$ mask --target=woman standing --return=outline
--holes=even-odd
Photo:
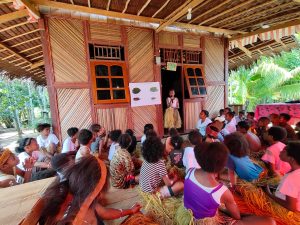
[[[164,127],[167,128],[180,128],[182,123],[178,109],[179,109],[179,102],[178,98],[175,97],[175,93],[174,89],[171,89],[169,92],[169,96],[166,101],[167,103],[167,107],[164,118]]]

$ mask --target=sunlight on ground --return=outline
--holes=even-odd
[[[9,132],[1,133],[0,136],[0,146],[4,147],[5,148],[9,148],[10,150],[14,150],[17,145],[17,140],[19,139],[17,131],[7,131]],[[34,137],[38,136],[38,133],[34,133],[34,131],[32,130],[23,130],[23,134],[22,136],[23,138],[28,137]]]

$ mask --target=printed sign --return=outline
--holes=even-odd
[[[172,71],[176,71],[177,69],[177,63],[169,62],[167,62],[167,70]]]
[[[131,100],[131,107],[145,106],[150,105],[156,105],[161,104],[160,84],[159,82],[145,82],[143,83],[129,83],[130,92]]]

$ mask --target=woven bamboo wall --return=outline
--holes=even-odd
[[[208,94],[207,96],[207,100],[204,108],[210,112],[210,117],[212,118],[218,115],[220,109],[224,108],[224,86],[208,86],[207,89]]]
[[[178,35],[174,33],[164,32],[160,32],[159,35],[159,45],[169,45],[178,46],[179,44]]]
[[[121,42],[121,31],[120,26],[111,24],[98,23],[94,22],[90,22],[90,34],[91,40],[105,40],[117,42]]]
[[[150,82],[154,80],[153,64],[154,59],[153,40],[153,34],[151,30],[129,27],[131,28],[127,28],[128,42],[128,46],[129,68],[129,82]]]
[[[209,38],[205,39],[205,66],[206,80],[209,81],[224,81],[224,44],[222,40],[220,39],[216,39]]]
[[[108,108],[106,109],[99,109],[97,110],[98,122],[101,126],[105,127],[106,130],[109,131],[116,129],[120,129],[124,132],[128,127],[127,121],[128,109],[126,108]]]
[[[142,136],[143,134],[144,125],[148,123],[152,123],[154,125],[154,129],[157,131],[156,107],[154,106],[144,106],[142,107],[136,107],[132,108],[132,115],[133,119],[134,129],[136,136]]]
[[[63,140],[67,137],[67,129],[71,127],[77,127],[80,129],[84,128],[88,128],[92,123],[91,113],[90,100],[90,95],[88,89],[57,89],[58,106],[59,116],[60,119],[62,136]]]
[[[199,114],[202,109],[202,105],[201,102],[185,102],[184,106],[185,112],[184,125],[185,123],[185,130],[187,130],[194,129],[199,118]]]
[[[186,35],[186,33],[183,37],[183,46],[189,48],[195,48],[195,50],[196,50],[200,48],[200,36],[196,36]]]
[[[58,82],[72,83],[81,82],[87,82],[88,80],[87,74],[86,55],[84,46],[83,25],[81,21],[75,20],[57,19],[49,18],[49,29],[51,49],[54,71],[55,81]]]

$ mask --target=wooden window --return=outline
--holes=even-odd
[[[177,49],[167,49],[161,48],[160,51],[160,55],[162,62],[163,63],[172,62],[176,63],[180,63],[181,61],[181,50]]]
[[[202,64],[202,53],[201,51],[197,51],[183,50],[183,64]]]
[[[205,79],[204,70],[203,66],[197,65],[184,65],[184,71],[186,83],[190,98],[202,97],[207,95],[207,92]]]
[[[91,64],[91,70],[93,87],[93,91],[95,103],[120,103],[129,102],[129,98],[128,83],[126,69],[125,62],[108,62],[93,61]]]
[[[124,47],[122,46],[108,46],[93,44],[89,44],[90,59],[103,60],[109,60],[120,61],[124,61]]]

